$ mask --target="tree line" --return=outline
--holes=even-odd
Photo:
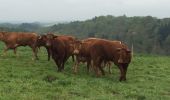
[[[55,33],[72,35],[77,37],[81,39],[89,37],[96,37],[113,40],[120,40],[124,42],[131,47],[133,44],[134,50],[135,52],[140,53],[159,54],[166,55],[170,55],[170,18],[167,18],[159,19],[155,17],[149,16],[140,16],[130,17],[124,16],[126,15],[116,17],[114,16],[109,15],[107,16],[103,16],[95,17],[91,19],[83,21],[75,21],[67,23],[61,23],[46,27],[36,23],[23,23],[17,26],[13,27],[4,26],[0,25],[0,31],[32,31],[40,33],[52,32]]]

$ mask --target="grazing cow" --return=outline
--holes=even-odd
[[[120,43],[107,40],[101,39],[100,39],[96,41],[92,44],[91,45],[90,51],[90,55],[93,65],[93,66],[95,69],[97,77],[99,74],[98,75],[98,70],[100,70],[104,76],[104,73],[105,75],[103,68],[101,67],[101,63],[106,60],[107,61],[113,61],[115,65],[117,65],[120,70],[121,76],[120,74],[120,79],[119,79],[120,81],[125,80],[126,80],[126,76],[127,68],[129,64],[131,61],[131,51],[126,47],[128,46],[126,46],[120,42]]]
[[[0,40],[4,42],[6,46],[4,50],[4,54],[6,54],[6,52],[8,49],[12,49],[14,50],[14,54],[16,54],[16,48],[20,46],[28,46],[32,48],[33,54],[35,59],[38,59],[37,54],[37,50],[36,46],[38,35],[36,33],[20,32],[0,32]]]

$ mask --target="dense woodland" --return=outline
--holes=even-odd
[[[108,39],[113,40],[120,40],[124,42],[130,46],[130,48],[133,44],[134,48],[134,51],[137,53],[162,54],[160,55],[170,55],[170,18],[159,19],[151,16],[139,17],[140,16],[135,17],[119,16],[117,17],[109,15],[107,16],[103,16],[95,17],[91,19],[83,21],[75,21],[67,23],[61,23],[50,26],[46,25],[46,26],[39,23],[25,23],[19,24],[1,23],[0,26],[0,31],[15,31],[20,32],[18,31],[23,31],[28,32],[26,31],[35,32],[42,34],[49,32],[52,32],[60,34],[64,34],[73,35],[81,39],[89,37],[96,37]]]

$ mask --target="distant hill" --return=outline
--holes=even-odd
[[[147,16],[141,17],[142,16],[131,17],[121,16],[117,17],[109,15],[107,16],[103,16],[95,17],[89,20],[83,21],[76,21],[65,24],[59,24],[51,26],[46,29],[46,32],[53,32],[65,34],[70,34],[76,36],[80,38],[92,37],[96,37],[114,40],[119,40],[123,41],[129,45],[130,47],[133,43],[135,52],[142,53],[166,54],[170,54],[170,18],[159,19],[151,16]]]
[[[84,21],[76,21],[64,23],[60,23],[53,25],[49,24],[35,23],[24,23],[15,25],[8,23],[4,24],[0,24],[0,31],[4,30],[7,31],[32,31],[40,33],[44,33],[51,32],[59,34],[66,34],[73,35],[81,39],[89,37],[96,37],[108,39],[113,40],[120,40],[124,42],[130,46],[130,48],[133,44],[134,48],[134,51],[140,53],[152,53],[157,54],[170,55],[170,18],[159,19],[151,16],[134,16],[136,17],[119,16],[117,17],[109,15],[107,16],[103,16],[95,17],[91,19]]]

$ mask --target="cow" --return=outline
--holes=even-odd
[[[121,42],[120,43],[107,40],[103,40],[99,39],[100,40],[96,41],[92,44],[91,45],[90,51],[90,55],[92,62],[93,68],[95,68],[96,74],[98,77],[99,73],[98,75],[98,70],[100,70],[104,76],[104,73],[105,75],[103,68],[101,67],[101,63],[106,60],[107,61],[113,61],[115,65],[117,65],[120,70],[121,75],[120,76],[119,81],[125,81],[126,79],[126,74],[128,66],[131,61],[131,52],[127,47],[126,45]]]
[[[3,41],[5,43],[6,47],[4,49],[4,55],[6,55],[7,50],[12,49],[14,50],[14,54],[16,54],[16,51],[17,47],[22,46],[30,46],[28,47],[32,48],[34,59],[37,59],[38,60],[37,54],[37,50],[36,46],[38,35],[36,33],[26,32],[0,32],[0,41]]]
[[[119,80],[122,81],[122,80],[126,80],[126,76],[127,68],[129,64],[131,61],[131,52],[125,44],[120,41],[114,41],[102,39],[94,38],[88,38],[90,39],[86,39],[86,41],[93,41],[88,44],[88,58],[91,59],[90,62],[91,63],[93,68],[95,71],[97,76],[99,76],[99,71],[101,71],[103,75],[105,74],[103,69],[102,67],[102,63],[110,61],[113,61],[115,65],[117,65],[119,68],[121,73],[120,78]],[[80,45],[75,48],[74,49],[74,53],[80,54],[84,44],[83,42],[78,44]]]
[[[58,36],[51,33],[47,33],[49,34],[43,35],[39,38],[40,40],[38,41],[44,41],[41,43],[45,43],[45,46],[49,48],[49,54],[48,58],[50,58],[50,54],[51,55],[56,64],[58,68],[58,72],[59,70],[60,72],[64,70],[64,65],[66,61],[67,61],[70,56],[72,56],[73,49],[71,45],[68,43],[70,42],[69,39],[71,40],[69,36]]]
[[[103,40],[104,39],[96,38],[86,38],[88,39],[80,40],[76,41],[74,44],[74,54],[76,55],[76,59],[77,59],[73,67],[74,74],[75,73],[77,73],[80,62],[87,63],[87,70],[89,73],[90,69],[89,69],[91,65],[90,60],[91,59],[90,56],[89,49],[92,43],[99,40]],[[111,63],[108,61],[103,61],[103,67],[108,65],[109,69],[109,73],[111,73]],[[112,41],[115,42],[120,43],[120,41]]]
[[[87,71],[89,74],[89,69],[91,65],[91,61],[90,63],[91,60],[90,57],[89,48],[92,41],[86,40],[81,40],[83,41],[78,40],[74,42],[74,47],[73,45],[74,51],[73,53],[76,57],[76,61],[73,67],[73,70],[75,74],[77,73],[80,62],[86,63],[85,62],[87,63]]]
[[[52,34],[47,34],[45,35],[41,38],[45,38],[42,40],[45,40],[45,43],[47,47],[48,47],[50,51],[50,56],[51,54],[52,58],[56,64],[58,68],[59,73],[60,72],[64,70],[64,65],[66,61],[66,47],[63,41],[57,38],[59,37]]]
[[[73,56],[72,57],[73,61],[74,61],[73,48],[71,44],[73,44],[73,42],[77,39],[75,37],[67,35],[55,35],[51,33],[47,33],[50,35],[51,34],[54,38],[55,40],[55,37],[60,40],[64,42],[65,45],[67,50],[66,49],[66,53],[67,57]],[[51,51],[50,50],[46,45],[46,39],[45,41],[46,37],[45,39],[46,35],[44,35],[46,34],[42,35],[38,38],[38,43],[37,41],[38,47],[44,46],[46,48],[48,55],[48,62],[50,59],[51,55]]]
[[[74,45],[74,43],[77,39],[75,37],[67,35],[59,35],[58,38],[59,39],[64,42],[64,43],[66,47],[66,54],[67,58],[65,59],[68,59],[71,55],[72,57],[73,63],[74,61],[74,57],[73,53],[74,49],[73,50],[72,42]]]

